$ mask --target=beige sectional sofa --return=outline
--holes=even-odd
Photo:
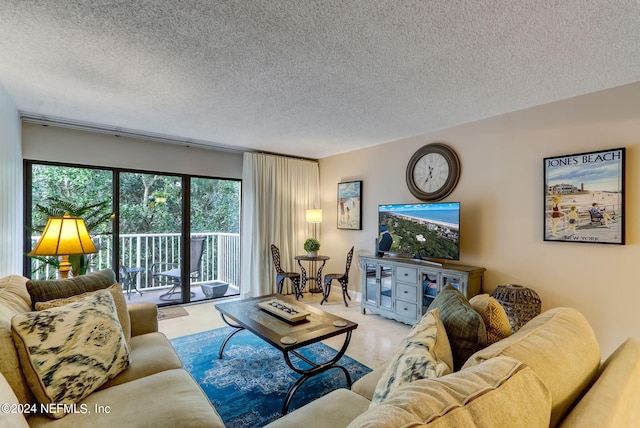
[[[514,334],[478,351],[469,358],[460,370],[436,379],[421,379],[401,387],[379,404],[369,406],[374,390],[384,368],[375,370],[356,382],[351,390],[338,389],[272,423],[268,427],[301,427],[312,421],[314,427],[443,427],[477,426],[482,427],[599,427],[623,427],[640,426],[640,339],[628,339],[602,365],[600,350],[592,329],[582,314],[571,308],[554,308],[536,317]]]
[[[7,427],[109,427],[224,427],[223,422],[203,392],[187,371],[182,368],[181,362],[166,336],[158,332],[157,309],[153,304],[128,304],[131,336],[128,345],[130,352],[130,363],[127,368],[105,383],[78,403],[76,410],[59,419],[35,412],[37,405],[30,387],[25,377],[12,335],[11,320],[15,315],[34,311],[31,297],[26,288],[27,278],[20,276],[0,277],[0,405],[0,427]]]

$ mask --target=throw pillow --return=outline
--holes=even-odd
[[[378,382],[370,405],[374,406],[380,403],[392,392],[396,390],[401,386],[419,379],[439,377],[452,372],[453,362],[450,346],[445,329],[440,318],[438,308],[426,313],[418,323],[412,327],[409,333],[403,340]]]
[[[130,317],[125,297],[120,284],[114,284],[105,290],[111,292],[115,305],[119,322],[120,322],[127,344],[130,344],[131,334],[131,324]],[[57,299],[44,302],[35,302],[35,308],[38,311],[45,310],[69,304],[95,293],[97,292],[89,292],[61,299]]]
[[[26,285],[32,302],[32,308],[35,309],[35,303],[40,302],[69,297],[91,291],[107,288],[116,282],[115,274],[110,268],[76,277],[66,279],[54,280],[29,280]]]
[[[37,400],[44,404],[73,404],[80,401],[108,380],[124,370],[130,363],[129,351],[117,316],[112,294],[106,290],[98,292],[67,305],[42,311],[17,314],[11,320],[13,337],[27,381]],[[49,415],[55,418],[64,417],[63,408],[53,410]]]
[[[474,309],[480,314],[484,321],[487,334],[487,346],[504,339],[512,334],[511,326],[506,312],[502,305],[494,298],[487,294],[480,294],[471,298],[469,302]]]
[[[482,317],[471,306],[463,294],[450,284],[447,284],[438,294],[429,307],[429,311],[436,308],[440,309],[440,316],[444,325],[451,347],[455,371],[459,370],[470,356],[487,345],[487,338],[486,329]]]

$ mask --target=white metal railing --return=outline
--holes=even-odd
[[[127,267],[139,267],[145,270],[136,277],[138,289],[163,288],[154,284],[151,274],[151,268],[154,263],[181,263],[181,248],[180,244],[181,236],[178,232],[164,234],[120,234],[120,266]],[[236,233],[192,233],[192,237],[205,237],[200,274],[198,282],[217,280],[227,282],[232,285],[239,286],[240,252],[240,235]],[[99,250],[96,254],[89,256],[89,271],[114,267],[112,259],[113,235],[100,235],[94,237],[94,242]],[[56,269],[33,258],[32,279],[41,279],[55,277]],[[40,235],[33,235],[32,240],[32,247],[38,240]]]

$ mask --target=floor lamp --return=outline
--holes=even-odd
[[[313,238],[317,240],[317,224],[322,223],[322,209],[306,209],[306,222],[314,225],[314,229]],[[313,293],[317,293],[322,292],[320,285],[316,283],[316,286],[313,288],[309,287],[309,292]],[[316,265],[316,261],[311,261],[311,266],[312,272],[317,272]]]
[[[63,217],[54,217],[50,218],[40,239],[28,256],[62,256],[59,268],[60,278],[68,278],[71,267],[68,257],[70,255],[82,255],[98,252],[89,234],[83,219],[81,218],[70,217],[67,212]]]
[[[306,219],[307,223],[311,223],[314,224],[314,231],[313,238],[317,240],[317,225],[318,223],[322,223],[323,219],[322,214],[322,209],[307,209],[306,212]]]

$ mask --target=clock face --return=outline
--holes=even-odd
[[[413,169],[413,180],[416,186],[425,193],[434,193],[443,187],[449,176],[449,165],[445,157],[438,153],[428,153],[420,158],[415,165]]]
[[[440,143],[431,143],[417,150],[411,158],[407,166],[406,175],[406,179],[408,187],[412,194],[419,199],[427,201],[437,201],[442,199],[449,195],[457,185],[460,174],[460,165],[459,160],[455,152],[447,145]]]

